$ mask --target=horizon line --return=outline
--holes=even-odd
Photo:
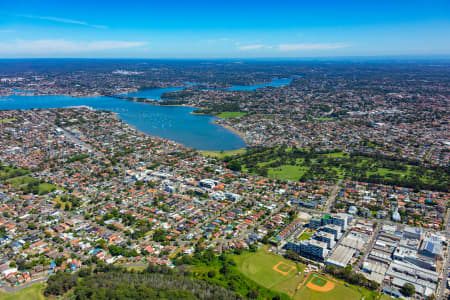
[[[66,59],[95,60],[303,60],[326,59],[415,59],[450,59],[450,54],[399,54],[397,55],[353,55],[331,56],[305,56],[279,57],[275,56],[261,57],[0,57],[0,60],[42,60],[47,59],[62,60]]]

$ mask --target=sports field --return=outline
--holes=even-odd
[[[270,289],[283,292],[292,297],[295,293],[295,290],[298,285],[303,279],[303,274],[298,275],[298,272],[302,272],[305,266],[286,259],[281,256],[268,251],[268,246],[263,246],[255,253],[248,253],[234,257],[238,268],[244,275],[265,287]]]
[[[240,112],[223,112],[217,115],[216,116],[216,117],[221,118],[237,118],[242,117],[246,115],[246,113]]]
[[[312,283],[317,286],[321,287],[325,286],[325,285],[327,282],[327,280],[319,277],[318,276],[314,278],[311,280],[311,284]]]
[[[360,300],[363,296],[365,300],[375,300],[377,293],[368,290],[364,288],[344,283],[335,279],[331,279],[311,272],[305,281],[304,265],[286,259],[281,256],[268,251],[268,245],[262,247],[256,252],[251,252],[240,255],[234,256],[234,259],[240,272],[257,283],[272,290],[282,292],[297,300],[333,300],[337,299],[354,300]]]
[[[345,285],[340,281],[333,279],[329,279],[323,276],[316,274],[310,274],[308,278],[295,295],[293,299],[312,300],[332,300],[336,299],[355,300],[361,299],[363,296],[365,300],[376,299],[376,293],[360,287],[354,286],[349,284]]]

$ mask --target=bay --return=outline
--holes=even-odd
[[[246,147],[246,144],[241,137],[229,130],[212,122],[218,119],[211,116],[194,115],[190,113],[195,109],[190,107],[162,106],[152,105],[124,100],[110,97],[74,97],[57,95],[45,96],[21,96],[11,95],[0,100],[0,110],[11,110],[41,108],[56,108],[85,105],[97,109],[106,110],[118,113],[118,117],[137,129],[147,134],[172,140],[193,148],[200,150],[232,150]]]
[[[213,123],[217,118],[210,116],[197,115],[191,114],[194,108],[177,106],[160,106],[122,100],[117,98],[101,96],[97,97],[75,97],[59,95],[53,95],[37,96],[28,94],[33,92],[24,92],[23,95],[13,95],[0,99],[0,110],[10,110],[40,108],[56,108],[85,105],[97,109],[106,110],[117,113],[121,119],[137,129],[147,134],[172,140],[199,150],[234,150],[247,146],[243,139],[238,135],[223,127]],[[165,88],[149,89],[126,94],[124,96],[145,98],[160,101],[162,93],[182,91],[186,87],[169,87]],[[225,90],[232,91],[251,91],[268,86],[277,87],[290,84],[292,78],[275,79],[269,83],[245,86],[235,85]],[[185,82],[189,85],[195,85],[195,83]]]

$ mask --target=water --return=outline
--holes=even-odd
[[[128,101],[110,97],[80,97],[76,98],[68,96],[12,96],[0,98],[0,110],[9,110],[39,108],[57,108],[84,105],[97,109],[107,110],[117,113],[120,118],[137,129],[152,136],[157,136],[176,141],[190,147],[200,150],[232,150],[247,147],[243,139],[231,131],[213,123],[217,118],[210,116],[203,116],[190,114],[195,108],[170,106],[158,106]],[[182,91],[186,87],[171,87],[145,90],[127,94],[125,96],[146,98],[160,101],[162,93]],[[234,85],[226,91],[250,91],[268,86],[277,87],[290,84],[292,77],[282,79],[275,79],[270,83],[245,86]],[[186,82],[188,86],[196,83]]]
[[[160,101],[163,93],[180,91],[185,89],[187,87],[171,87],[167,88],[162,88],[143,90],[137,92],[125,94],[124,96],[145,98]],[[273,79],[273,82],[268,83],[253,85],[244,86],[240,85],[234,85],[229,88],[223,90],[227,91],[253,91],[256,89],[266,87],[268,86],[273,87],[277,87],[290,84],[293,78],[283,78],[281,79]],[[184,83],[190,86],[194,86],[198,83],[189,82],[187,81]],[[214,90],[213,88],[209,90]]]
[[[226,89],[228,91],[253,91],[256,89],[266,87],[268,86],[273,87],[278,87],[284,85],[288,85],[292,82],[292,78],[284,78],[282,79],[273,79],[273,81],[269,83],[253,85],[246,86],[238,85],[234,85],[230,88]]]
[[[158,136],[178,142],[190,147],[202,150],[232,150],[241,148],[246,146],[245,142],[237,135],[227,129],[212,123],[217,118],[210,116],[193,115],[189,113],[195,108],[183,107],[176,107],[158,106],[134,102],[108,97],[82,97],[76,98],[68,96],[17,96],[13,95],[0,100],[0,110],[9,110],[39,108],[57,108],[71,106],[86,105],[96,109],[108,110],[117,113],[120,118],[137,129],[150,135]]]
[[[169,87],[167,88],[158,88],[154,89],[142,90],[137,92],[125,94],[125,96],[132,97],[146,98],[149,99],[160,101],[161,99],[161,95],[164,93],[180,91],[185,89],[185,87]]]

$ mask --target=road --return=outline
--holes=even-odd
[[[445,299],[444,298],[446,291],[447,282],[448,276],[448,268],[450,263],[449,250],[448,245],[447,247],[447,251],[444,263],[443,264],[442,274],[443,280],[441,280],[441,282],[437,292],[436,299],[439,300]],[[444,232],[446,236],[447,243],[450,239],[450,227],[449,218],[450,210],[449,210],[446,215],[445,220],[445,230]]]
[[[378,225],[389,225],[394,226],[403,225],[407,225],[407,224],[395,222],[392,221],[387,219],[373,219],[361,217],[354,215],[352,220],[369,221],[370,221],[378,223]],[[299,210],[310,214],[319,215],[328,215],[329,213],[325,211],[321,211],[300,207]],[[425,232],[430,231],[434,231],[433,229],[423,228],[421,229],[425,231]],[[448,231],[450,232],[450,226]]]
[[[60,130],[68,140],[72,141],[72,142],[81,146],[86,150],[90,152],[95,153],[101,157],[102,157],[106,156],[101,152],[95,149],[90,145],[81,140],[69,132],[59,127],[55,124],[41,117],[40,115],[33,111],[31,111],[35,116],[37,118],[43,123],[56,128]]]
[[[241,200],[233,202],[227,206],[223,208],[223,210],[219,212],[217,211],[213,214],[208,217],[204,220],[195,225],[195,226],[188,231],[192,232],[195,232],[202,226],[209,224],[212,220],[216,219],[226,213],[229,212],[235,208],[237,204],[245,200],[241,198]],[[179,243],[179,245],[183,246],[191,242],[192,241],[188,241],[184,240],[185,236],[186,235],[180,235],[175,241]],[[219,242],[223,242],[222,239],[217,241],[219,244]]]
[[[326,212],[330,212],[331,209],[335,201],[336,196],[339,191],[340,185],[342,181],[342,179],[339,179],[338,181],[333,188],[333,189],[328,199],[326,206],[324,210]]]
[[[47,280],[48,276],[43,276],[45,277],[37,278],[25,283],[18,286],[12,287],[8,285],[0,285],[0,288],[7,293],[15,293],[23,289],[31,286],[38,283],[44,282]]]
[[[363,262],[365,262],[376,241],[377,237],[379,233],[380,229],[381,226],[377,226],[377,227],[374,232],[370,239],[369,243],[365,248],[364,254],[362,258],[360,260],[358,264],[357,269],[361,269]]]

